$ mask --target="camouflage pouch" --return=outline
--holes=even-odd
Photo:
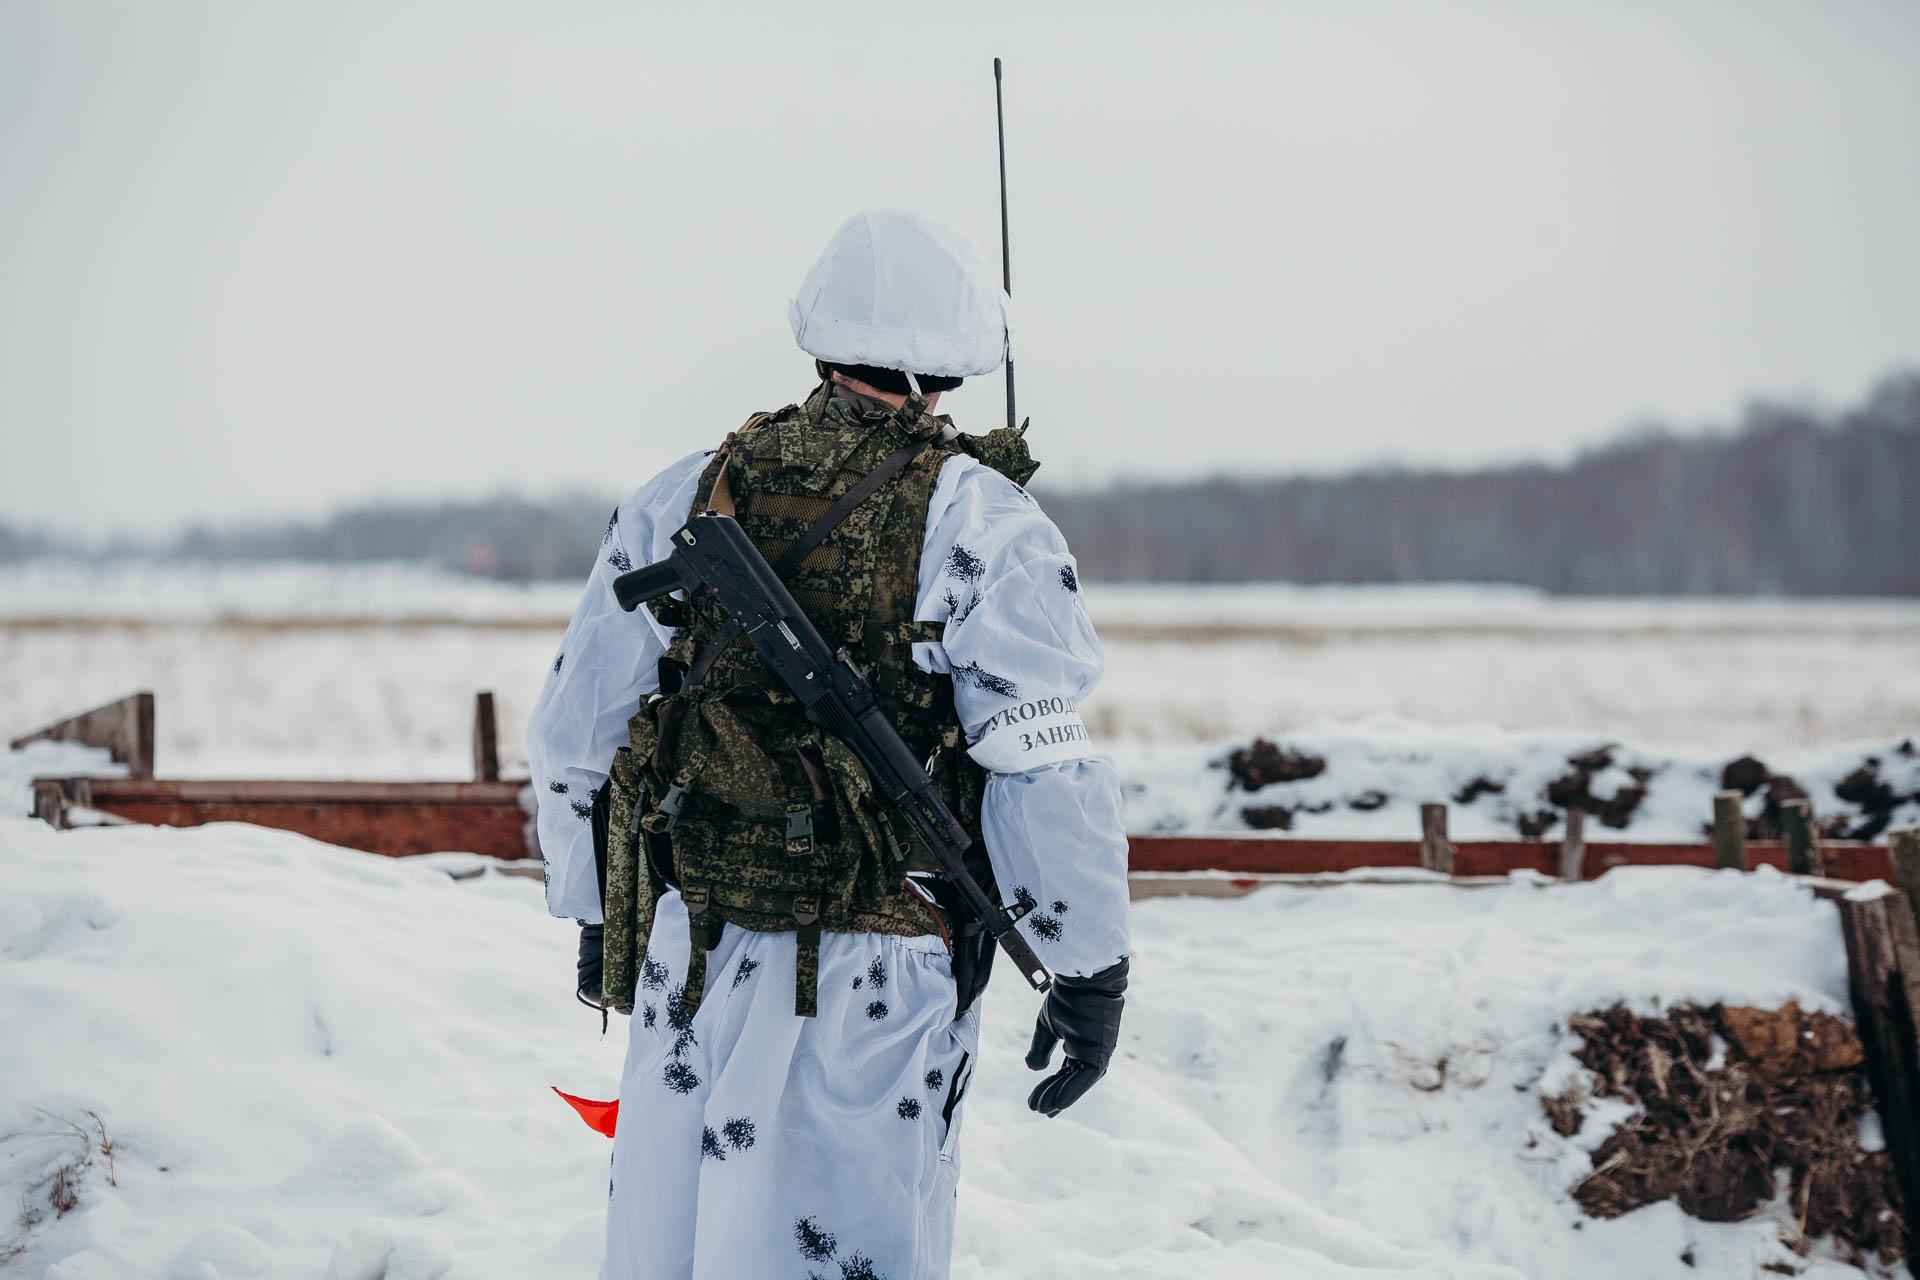
[[[643,706],[629,723],[630,746],[617,749],[610,767],[608,794],[609,811],[605,884],[603,892],[603,947],[602,1006],[629,1015],[633,1010],[638,976],[644,963],[657,898],[663,888],[648,858],[643,823],[651,804],[645,762],[650,758],[658,730],[652,706]]]
[[[954,446],[983,464],[1001,473],[1015,484],[1024,486],[1041,465],[1032,457],[1025,438],[1026,427],[1025,423],[1017,429],[1002,426],[979,436],[960,433],[952,441]]]

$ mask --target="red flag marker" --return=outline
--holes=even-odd
[[[588,1127],[609,1138],[614,1137],[619,1109],[619,1100],[597,1101],[580,1098],[566,1093],[556,1087],[552,1090],[575,1110]]]

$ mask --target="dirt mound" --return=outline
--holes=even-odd
[[[1247,827],[1260,830],[1316,830],[1303,816],[1340,808],[1367,813],[1392,804],[1448,798],[1454,805],[1475,810],[1478,821],[1529,839],[1551,838],[1573,808],[1588,814],[1590,839],[1604,839],[1594,828],[1619,831],[1642,829],[1650,814],[1658,825],[1678,825],[1668,838],[1703,838],[1712,834],[1710,787],[1738,792],[1744,797],[1748,840],[1777,841],[1786,838],[1785,803],[1819,797],[1814,821],[1826,839],[1875,840],[1898,823],[1920,819],[1920,748],[1910,738],[1865,756],[1838,757],[1796,777],[1779,772],[1761,757],[1745,754],[1719,762],[1657,758],[1614,743],[1601,743],[1537,761],[1512,761],[1454,773],[1430,753],[1382,757],[1379,763],[1412,766],[1390,792],[1381,771],[1349,755],[1336,765],[1301,742],[1283,743],[1260,736],[1209,762],[1227,773],[1226,792],[1264,793],[1238,812]],[[1697,826],[1676,815],[1675,792],[1694,795]],[[1285,785],[1309,782],[1319,804],[1302,804]],[[1658,788],[1665,803],[1652,803]]]
[[[1304,752],[1296,752],[1279,746],[1264,738],[1257,738],[1249,746],[1233,750],[1228,759],[1228,770],[1233,785],[1251,793],[1271,784],[1306,780],[1319,776],[1327,767],[1326,759]]]
[[[1763,762],[1752,756],[1743,756],[1730,762],[1723,768],[1720,785],[1723,790],[1736,790],[1745,795],[1751,795],[1769,782],[1773,773]]]
[[[1864,762],[1835,785],[1835,795],[1843,802],[1857,806],[1859,812],[1851,820],[1839,815],[1824,826],[1828,835],[1838,838],[1871,840],[1883,833],[1891,823],[1895,809],[1903,802],[1916,797],[1902,795],[1882,776],[1880,758],[1868,757]],[[1909,742],[1896,749],[1896,754],[1909,755]]]
[[[1631,766],[1626,771],[1632,782],[1618,787],[1611,795],[1600,797],[1591,789],[1598,776],[1611,768],[1615,761],[1614,747],[1603,746],[1568,757],[1568,771],[1552,780],[1544,787],[1543,798],[1549,806],[1562,812],[1572,808],[1579,808],[1593,815],[1600,824],[1613,829],[1627,829],[1646,794],[1655,770],[1642,766]]]
[[[1781,1178],[1804,1240],[1830,1237],[1862,1261],[1870,1254],[1890,1263],[1902,1257],[1903,1224],[1889,1155],[1862,1147],[1859,1122],[1871,1103],[1860,1040],[1844,1019],[1788,1005],[1778,1010],[1680,1005],[1661,1018],[1640,1018],[1621,1005],[1570,1020],[1583,1043],[1575,1057],[1594,1073],[1592,1097],[1623,1099],[1639,1108],[1592,1152],[1593,1171],[1571,1189],[1576,1200],[1594,1217],[1609,1218],[1670,1198],[1691,1215],[1710,1221],[1733,1221],[1751,1216],[1773,1201]],[[1579,1130],[1587,1095],[1577,1090],[1541,1101],[1556,1132],[1568,1137]]]

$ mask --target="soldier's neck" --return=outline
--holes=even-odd
[[[836,379],[829,384],[832,397],[850,402],[857,409],[863,411],[877,410],[886,411],[895,411],[903,407],[908,399],[907,395],[889,393],[854,380],[843,381]],[[932,414],[936,409],[941,393],[937,392],[927,399],[925,412]]]

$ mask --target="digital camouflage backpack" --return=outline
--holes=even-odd
[[[609,771],[605,862],[603,1004],[626,1013],[649,972],[645,952],[658,896],[678,887],[690,917],[690,960],[681,1006],[691,1013],[703,997],[707,951],[717,944],[722,925],[797,933],[796,1014],[813,1014],[821,931],[942,934],[953,947],[963,1009],[984,982],[991,947],[963,949],[948,918],[908,883],[907,873],[927,870],[900,848],[876,809],[869,781],[849,749],[809,720],[704,590],[686,601],[663,596],[648,607],[677,635],[661,665],[661,690],[638,709]],[[943,463],[964,452],[1023,484],[1036,468],[1020,432],[1002,428],[979,438],[956,433],[947,417],[927,415],[918,396],[896,411],[822,385],[805,404],[754,417],[724,442],[700,477],[692,510],[730,509],[828,642],[843,645],[873,685],[893,725],[941,786],[944,800],[976,837],[968,868],[992,894],[991,870],[977,836],[984,776],[970,758],[953,709],[951,679],[926,673],[913,662],[912,644],[939,641],[943,623],[914,621],[926,514]]]

